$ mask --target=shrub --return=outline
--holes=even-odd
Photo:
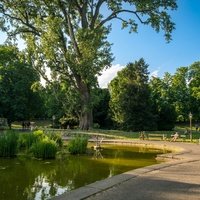
[[[57,147],[56,142],[47,138],[45,138],[32,145],[31,150],[32,154],[33,152],[34,157],[38,158],[47,159],[55,158],[57,151]]]
[[[61,125],[61,127],[65,129],[69,127],[71,129],[78,125],[78,118],[75,116],[68,115],[63,117],[62,117],[59,121]]]
[[[63,146],[63,141],[61,135],[58,133],[51,133],[48,135],[51,140],[55,141],[58,146],[61,147]]]
[[[43,130],[37,130],[32,133],[39,139],[41,139],[45,137],[45,135]]]
[[[87,150],[88,138],[82,136],[78,136],[76,137],[70,141],[69,142],[68,147],[68,151],[72,154],[84,154],[86,151]]]
[[[13,132],[9,133],[7,132],[1,135],[0,136],[0,157],[11,157],[16,156],[17,152],[17,142],[18,138],[16,134]]]

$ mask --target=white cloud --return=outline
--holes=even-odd
[[[50,81],[51,79],[51,72],[50,68],[46,67],[45,70],[46,70],[45,74]],[[45,88],[46,82],[43,78],[44,77],[40,76],[40,81],[43,87],[44,86]]]
[[[150,74],[150,77],[158,77],[159,70],[156,70],[154,71]]]
[[[108,86],[108,85],[112,79],[116,76],[118,71],[122,70],[125,67],[120,65],[121,64],[115,64],[117,65],[113,65],[108,69],[103,71],[101,76],[98,77],[99,86],[102,88],[107,88]]]

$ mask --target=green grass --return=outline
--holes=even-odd
[[[93,137],[93,135],[97,134],[105,138],[132,139],[138,139],[140,134],[139,132],[135,132],[129,131],[130,132],[125,131],[115,130],[108,130],[96,129],[92,129],[88,131],[84,131],[76,129],[72,129],[74,130],[64,130],[64,136],[76,136],[80,134],[81,134],[85,135],[89,137]],[[178,130],[179,134],[184,134],[186,127],[189,131],[189,123],[184,123],[186,124],[177,124],[173,131],[147,131],[145,132],[146,134],[151,133],[160,134],[164,134],[168,137],[166,138],[171,138],[171,135],[175,133],[176,130],[177,132]],[[44,130],[51,125],[51,120],[42,120],[40,121],[35,121],[36,126],[38,127],[42,127],[45,129]],[[200,131],[198,132],[197,133],[194,126],[194,122],[193,124],[192,131],[192,135],[194,140],[198,140],[200,137]],[[60,145],[62,145],[60,140],[59,137],[57,143],[60,142]],[[62,130],[60,133],[59,130],[58,130],[56,134],[59,133],[61,134]],[[187,138],[186,141],[188,141],[191,139]],[[54,130],[49,128],[46,130]],[[54,137],[52,136],[51,138],[53,139]],[[21,125],[19,124],[18,124],[19,126]],[[48,131],[47,134],[49,134]]]
[[[34,126],[39,127],[37,128],[46,127],[50,127],[52,125],[52,121],[50,120],[29,120],[35,122]],[[12,123],[12,128],[20,128],[21,130],[22,126],[22,122],[18,121],[16,121]]]
[[[105,138],[118,139],[139,139],[140,133],[141,132],[129,132],[117,130],[107,130],[97,129],[93,129],[88,131],[76,130],[66,130],[64,134],[64,136],[74,136],[79,135],[81,134],[86,135],[89,137],[93,137],[94,135],[98,135]],[[185,131],[187,126],[176,126],[174,130],[172,131],[145,131],[145,133],[146,135],[151,134],[164,134],[168,141],[169,140],[170,140],[173,134],[174,134],[177,130],[180,135],[183,135]],[[193,143],[194,142],[199,142],[200,135],[200,131],[196,132],[196,131],[193,127],[192,132]],[[190,142],[190,138],[189,134],[185,140],[184,140],[180,138],[176,141],[181,141]]]

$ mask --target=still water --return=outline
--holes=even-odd
[[[91,151],[87,156],[72,156],[68,155],[63,158],[52,160],[39,160],[28,158],[21,156],[17,158],[7,159],[0,158],[0,200],[34,200],[47,199],[61,194],[66,191],[69,191],[74,189],[99,180],[104,179],[129,170],[150,165],[157,163],[155,158],[158,153],[164,153],[159,150],[153,149],[147,149],[139,147],[112,146],[104,146],[103,150],[99,151]]]

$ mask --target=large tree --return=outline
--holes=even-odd
[[[110,93],[111,95],[110,106],[113,116],[113,120],[122,128],[126,130],[138,131],[139,130],[151,130],[156,129],[155,125],[156,125],[154,116],[152,113],[152,109],[150,97],[150,91],[148,85],[148,72],[147,68],[148,66],[142,58],[134,63],[129,63],[122,71],[118,72],[117,77],[112,80],[109,86]]]
[[[176,112],[177,117],[177,121],[181,122],[182,121],[187,121],[188,119],[188,115],[190,111],[190,94],[188,84],[188,67],[181,67],[177,69],[175,73],[172,77],[171,92],[172,94],[170,98],[171,99],[171,103],[174,105]]]
[[[45,79],[47,79],[44,72],[46,67],[50,67],[54,76],[57,80],[64,80],[72,88],[73,92],[79,94],[79,107],[80,128],[84,129],[88,129],[92,122],[92,104],[91,91],[97,84],[97,77],[103,69],[109,67],[112,61],[112,56],[109,43],[107,39],[111,26],[111,21],[115,19],[122,21],[122,28],[129,27],[131,32],[136,32],[139,24],[149,25],[158,32],[163,29],[167,42],[171,39],[171,33],[174,28],[174,24],[171,20],[170,16],[168,12],[177,8],[176,0],[81,0],[4,0],[0,0],[0,25],[3,31],[7,32],[9,38],[14,38],[18,35],[23,39],[26,45],[29,59]]]
[[[32,85],[37,81],[39,81],[39,75],[31,66],[26,63],[23,57],[19,52],[16,47],[10,46],[2,46],[1,44],[0,49],[0,117],[4,117],[8,119],[9,126],[14,120],[28,120],[31,118],[37,117],[42,112],[41,109],[43,108],[42,103],[40,96],[31,89]]]

